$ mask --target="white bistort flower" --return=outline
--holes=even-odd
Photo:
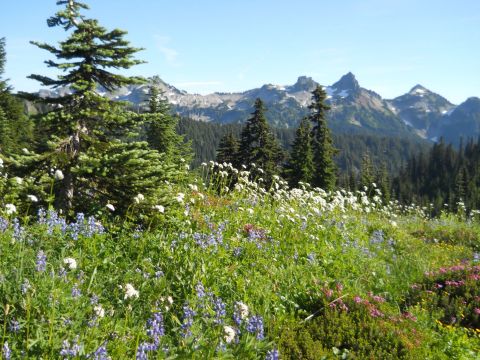
[[[249,313],[249,309],[247,305],[242,302],[237,302],[235,305],[235,309],[237,310],[240,315],[241,319],[245,319],[248,317]]]
[[[10,214],[16,213],[17,210],[15,205],[14,205],[10,203],[5,205],[6,210],[6,214],[8,215],[12,215]]]
[[[185,202],[184,201],[185,194],[183,193],[178,193],[176,198],[177,202],[181,203]]]
[[[62,171],[58,169],[56,170],[55,171],[54,176],[56,180],[62,180],[64,179],[64,175]]]
[[[134,197],[134,201],[138,204],[144,200],[145,198],[143,194],[140,193]]]
[[[229,344],[230,343],[233,341],[234,341],[236,333],[233,327],[226,325],[224,327],[224,338],[225,342]]]
[[[38,198],[34,195],[29,194],[28,196],[27,194],[27,198],[32,202],[38,202]]]
[[[154,205],[153,208],[154,209],[161,213],[164,213],[165,209],[164,206],[160,205]]]
[[[69,269],[73,270],[77,268],[77,263],[75,259],[73,258],[68,257],[63,260],[63,262]]]
[[[133,297],[138,298],[139,296],[139,292],[129,283],[128,282],[125,286],[125,294],[124,299],[132,298]]]
[[[109,202],[106,206],[109,210],[113,212],[114,210],[115,212],[115,207],[111,204]]]
[[[105,311],[101,305],[99,304],[94,307],[94,311],[97,316],[97,317],[102,318],[105,316]]]

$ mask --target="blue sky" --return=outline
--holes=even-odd
[[[158,75],[167,82],[181,89],[205,94],[216,91],[242,91],[269,83],[284,85],[293,84],[299,75],[307,75],[324,85],[330,85],[349,71],[353,72],[362,86],[374,90],[387,99],[403,94],[418,83],[444,96],[454,103],[459,103],[471,96],[480,96],[480,0],[351,0],[335,1],[313,0],[177,0],[173,1],[153,0],[86,0],[91,9],[85,13],[88,17],[97,18],[107,29],[120,28],[128,31],[127,39],[135,46],[145,48],[137,57],[149,62],[131,69],[127,74],[149,76]],[[46,19],[58,10],[54,0],[3,0],[0,8],[0,37],[7,37],[7,63],[5,75],[16,90],[33,91],[40,85],[25,77],[32,73],[52,75],[52,71],[43,64],[50,54],[29,44],[30,39],[54,44],[67,36],[61,28],[47,28]]]

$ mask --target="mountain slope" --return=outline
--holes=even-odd
[[[403,120],[405,124],[415,129],[420,136],[430,138],[439,136],[438,129],[442,121],[442,117],[454,108],[454,105],[444,98],[420,85],[416,85],[407,93],[392,100],[388,100],[387,102],[391,110]]]
[[[353,74],[349,72],[332,85],[324,87],[328,96],[327,101],[331,106],[328,116],[329,125],[335,133],[357,133],[421,138],[435,140],[443,137],[456,142],[460,136],[469,137],[480,137],[480,129],[477,125],[479,112],[474,97],[457,107],[441,96],[420,85],[416,85],[407,93],[391,100],[384,99],[375,92],[361,87]],[[263,100],[267,108],[266,115],[271,125],[281,128],[295,128],[301,119],[308,114],[311,100],[311,93],[318,84],[310,77],[300,75],[295,84],[283,86],[267,84],[258,88],[236,93],[216,93],[205,95],[193,94],[180,90],[156,77],[149,79],[150,84],[139,85],[121,88],[112,93],[106,93],[99,89],[100,93],[115,100],[130,101],[137,110],[145,107],[148,96],[148,87],[152,82],[158,85],[172,106],[172,110],[180,116],[200,121],[226,124],[231,123],[242,123],[250,117],[254,101],[258,97]],[[41,96],[57,96],[66,93],[69,89],[60,89],[55,91],[41,90]]]

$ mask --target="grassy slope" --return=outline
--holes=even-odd
[[[86,229],[75,241],[69,231],[62,231],[61,225],[32,223],[25,226],[22,233],[14,232],[11,217],[7,229],[0,234],[0,324],[3,328],[0,344],[7,344],[15,359],[23,354],[35,358],[67,357],[68,348],[81,355],[91,354],[104,344],[111,359],[134,358],[142,344],[151,344],[150,358],[264,358],[280,347],[283,357],[356,357],[371,346],[373,354],[379,354],[395,342],[389,337],[402,329],[413,329],[411,333],[402,333],[402,351],[392,357],[445,359],[450,358],[473,358],[479,347],[479,339],[462,328],[444,325],[436,321],[439,316],[418,302],[407,309],[405,303],[412,285],[423,281],[426,272],[472,259],[480,228],[475,221],[466,222],[456,215],[434,220],[425,219],[420,209],[399,210],[394,203],[386,206],[357,194],[338,193],[327,195],[320,191],[284,190],[281,183],[270,195],[245,179],[234,191],[219,194],[202,184],[177,189],[185,194],[177,206],[166,209],[154,222],[160,225],[153,231],[136,230],[113,215],[102,220],[107,229],[105,234],[89,234]],[[384,337],[385,345],[371,343],[363,350],[346,346],[349,342],[334,335],[348,324],[360,338],[368,322],[371,339]],[[146,321],[161,312],[165,334],[156,339],[147,329],[153,325]],[[233,318],[238,301],[247,304],[249,312],[238,325]],[[373,296],[384,298],[385,303],[361,307],[354,300],[356,296],[375,302]],[[225,325],[232,326],[236,339],[227,344]],[[126,299],[126,284],[131,284],[138,294]],[[407,311],[416,319],[394,325]],[[74,258],[77,263],[76,269],[69,269],[64,258]],[[186,305],[196,313],[190,321],[185,315]],[[40,250],[46,255],[46,268],[42,271],[41,256]],[[372,306],[383,315],[370,317]],[[263,319],[264,338],[258,321],[257,315]],[[347,304],[349,311],[338,309],[341,303]]]

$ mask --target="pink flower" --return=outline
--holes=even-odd
[[[357,304],[362,302],[362,298],[358,296],[355,296],[353,300],[354,300],[355,304],[356,302]]]
[[[480,315],[480,308],[475,308],[474,311],[475,314]]]

